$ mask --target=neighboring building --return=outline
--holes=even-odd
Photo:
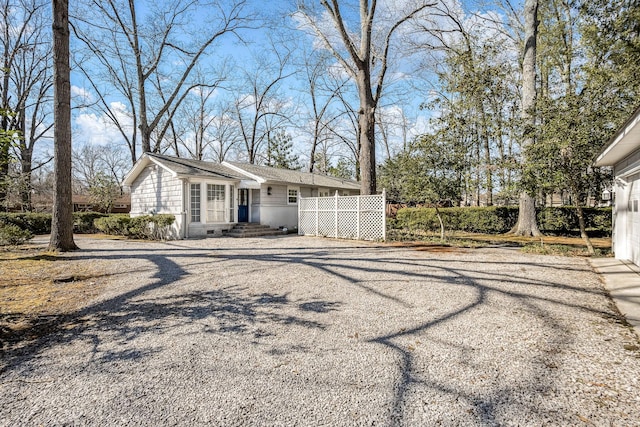
[[[619,129],[609,141],[596,160],[596,166],[613,166],[614,178],[614,207],[612,240],[615,257],[619,259],[632,260],[635,264],[640,265],[640,127],[640,108],[638,108],[630,118]]]
[[[258,223],[275,228],[296,228],[298,221],[298,197],[333,196],[337,190],[340,195],[358,195],[360,187],[357,182],[322,175],[235,162],[217,163],[185,159],[145,152],[125,178],[124,184],[131,188],[131,216],[150,214],[174,214],[176,218],[174,237],[181,238],[196,237],[220,233],[231,228],[238,223]]]
[[[73,211],[78,212],[90,211],[93,212],[104,212],[103,208],[96,204],[92,200],[91,196],[74,194],[72,195]],[[131,201],[130,194],[126,193],[114,200],[110,213],[129,213],[131,209]]]

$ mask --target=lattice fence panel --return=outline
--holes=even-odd
[[[382,195],[362,196],[344,196],[309,198],[300,198],[299,203],[299,220],[298,229],[300,235],[309,235],[350,239],[373,240],[384,240],[386,236],[385,229],[386,225],[385,210],[386,198],[384,192]]]
[[[343,211],[339,213],[338,218],[338,238],[351,239],[358,239],[358,212],[354,210],[355,211]]]
[[[330,211],[320,211],[317,213],[318,217],[318,224],[316,233],[311,233],[318,236],[329,237],[336,237],[335,234],[336,227],[335,224],[335,216],[334,212]]]
[[[380,216],[378,212],[372,211],[361,211],[360,214],[360,240],[377,240],[378,238],[380,228],[385,226],[384,221]]]

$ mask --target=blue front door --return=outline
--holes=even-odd
[[[248,210],[249,206],[249,189],[239,189],[238,198],[238,222],[248,222],[249,218],[249,214]]]

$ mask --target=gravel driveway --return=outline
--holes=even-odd
[[[622,324],[599,279],[585,259],[530,255],[507,249],[428,251],[358,242],[290,236],[273,238],[240,239],[218,238],[162,243],[77,239],[82,250],[68,256],[92,262],[109,262],[109,274],[97,280],[104,290],[99,298],[48,335],[17,352],[4,354],[0,379],[0,425],[310,425],[462,425],[466,426],[523,425],[640,426],[640,353],[636,336]]]

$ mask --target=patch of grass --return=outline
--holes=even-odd
[[[502,246],[521,247],[524,252],[531,253],[568,256],[589,256],[586,248],[581,238],[558,236],[544,236],[540,238],[516,236],[505,234],[485,234],[462,232],[447,232],[445,241],[441,240],[438,233],[420,230],[393,229],[388,231],[386,239],[390,242],[420,242],[437,243],[448,246],[466,248],[478,248],[490,246]],[[592,243],[596,251],[596,256],[611,256],[611,238],[592,238]]]
[[[17,342],[24,338],[34,337],[39,334],[35,330],[37,326],[47,323],[49,319],[71,313],[84,306],[101,292],[101,288],[95,279],[105,274],[106,268],[100,263],[91,263],[65,258],[57,254],[45,251],[43,247],[28,246],[0,251],[0,347],[4,346],[3,341]]]
[[[572,245],[552,244],[532,244],[534,243],[524,245],[521,250],[526,253],[549,255],[572,256],[584,256],[586,257],[591,256],[585,247],[577,247]],[[604,257],[611,256],[611,251],[606,249],[599,248],[595,248],[595,257]]]

